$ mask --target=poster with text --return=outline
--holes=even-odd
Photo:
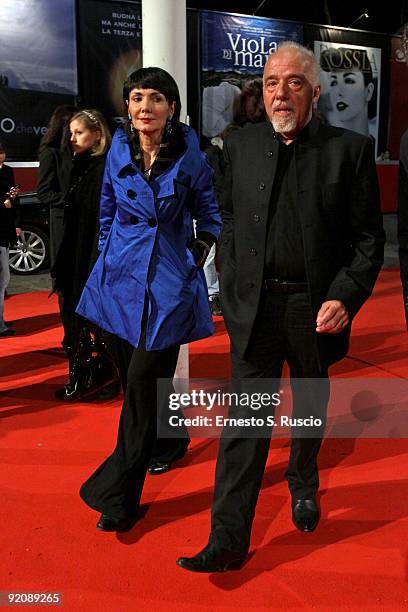
[[[74,15],[74,0],[1,0],[0,19],[0,139],[7,147],[8,159],[27,161],[36,160],[38,147],[54,108],[59,104],[66,103],[72,104],[77,91]]]
[[[122,95],[123,83],[132,72],[142,66],[142,25],[140,5],[135,3],[88,0],[81,0],[79,7],[78,24],[79,86],[81,105],[101,110],[112,127],[120,121],[124,111],[124,107]]]
[[[325,41],[314,41],[314,52],[321,68],[321,94],[318,104],[318,109],[328,123],[336,127],[342,127],[371,137],[375,146],[376,153],[378,152],[379,130],[380,81],[381,73],[381,48],[370,47],[344,43],[337,43]]]
[[[65,104],[73,105],[73,97],[69,95],[58,93],[34,91],[26,89],[17,89],[6,87],[0,87],[0,140],[6,151],[7,159],[11,161],[22,162],[36,161],[38,157],[38,148],[42,137],[46,132],[49,119],[57,106]]]
[[[239,95],[242,82],[249,77],[262,76],[264,65],[269,55],[275,51],[279,42],[290,39],[299,42],[303,42],[303,25],[293,22],[279,21],[263,18],[204,11],[201,15],[202,67],[201,75],[203,91],[202,96],[202,127],[203,135],[210,138],[219,134],[233,120],[233,106],[235,97]]]

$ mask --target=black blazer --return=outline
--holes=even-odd
[[[106,158],[105,154],[97,156],[91,156],[89,151],[74,157],[69,190],[65,196],[64,225],[63,237],[51,273],[55,281],[55,287],[65,295],[74,295],[78,299],[99,254],[98,247],[100,202],[102,182]]]
[[[381,215],[378,182],[371,139],[350,131],[321,124],[318,120],[312,118],[306,138],[300,137],[296,143],[295,154],[298,210],[301,224],[306,269],[314,317],[325,300],[336,299],[344,302],[351,319],[370,295],[383,262],[384,235]],[[226,167],[224,187],[221,200],[223,227],[220,243],[220,286],[224,317],[234,351],[244,357],[254,324],[260,300],[263,280],[268,210],[277,162],[278,140],[271,124],[267,122],[248,126],[227,136],[224,146]],[[341,334],[316,334],[321,355],[331,364],[347,353],[350,330],[350,325]]]
[[[72,169],[72,155],[69,151],[61,152],[58,148],[52,147],[45,147],[39,155],[39,170],[37,186],[38,197],[42,203],[47,204],[54,208],[63,208],[65,195],[69,187],[70,173]]]

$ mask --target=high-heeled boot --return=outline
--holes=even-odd
[[[55,395],[59,400],[74,402],[87,398],[89,399],[107,387],[117,382],[116,386],[112,388],[111,392],[106,399],[113,397],[119,392],[118,375],[115,365],[109,355],[106,345],[96,335],[92,338],[89,332],[86,328],[81,333],[77,348],[70,362],[69,379],[63,388],[56,391]]]
[[[65,401],[76,401],[83,397],[83,392],[89,387],[90,367],[90,360],[92,356],[92,347],[90,334],[87,328],[83,328],[80,332],[78,339],[74,347],[70,347],[68,354],[69,362],[69,372],[68,379],[64,387],[56,390],[54,394],[56,398]]]

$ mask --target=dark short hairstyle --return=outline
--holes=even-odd
[[[172,120],[179,121],[181,110],[181,103],[180,96],[177,84],[173,77],[164,69],[156,67],[148,67],[139,69],[130,74],[123,86],[123,99],[126,106],[131,91],[136,88],[147,89],[155,89],[164,95],[169,104],[175,101],[175,111]]]

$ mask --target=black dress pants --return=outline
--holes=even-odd
[[[83,500],[92,508],[104,514],[119,519],[134,515],[138,508],[148,465],[157,436],[157,378],[173,379],[179,352],[179,345],[162,350],[148,351],[143,348],[133,348],[126,378],[125,396],[120,418],[117,442],[114,452],[110,455],[81,487],[80,494]],[[122,340],[118,339],[120,347],[122,343],[122,359],[128,349]],[[177,440],[177,444],[188,443],[184,440]]]
[[[293,402],[291,416],[309,415],[322,420],[323,425],[316,438],[294,437],[292,432],[291,452],[286,475],[292,496],[296,499],[308,498],[315,494],[319,485],[317,459],[323,433],[329,396],[328,367],[322,363],[318,353],[315,328],[310,301],[307,293],[286,294],[274,294],[265,292],[262,298],[249,348],[245,360],[232,353],[232,379],[239,381],[241,391],[255,391],[257,387],[256,379],[269,378],[280,379],[284,362],[287,361],[290,370]],[[210,541],[226,549],[245,553],[249,547],[252,524],[270,444],[271,428],[258,437],[243,437],[239,432],[231,438],[231,431],[224,428],[220,441],[216,470]],[[294,379],[315,379],[300,385]],[[229,413],[234,416],[232,407]]]
[[[156,438],[151,455],[151,460],[159,462],[171,462],[175,460],[185,453],[190,442],[186,427],[178,427],[179,436],[176,438],[171,438],[167,429],[167,437]],[[114,361],[119,373],[122,389],[125,396],[126,394],[129,367],[133,356],[134,348],[130,343],[112,334],[106,333],[106,339],[110,353]],[[145,344],[145,329],[143,330],[141,342]],[[163,420],[161,427],[162,431],[166,430],[165,423]],[[171,386],[169,393],[173,392],[174,388]],[[174,372],[173,373],[167,378],[173,378]]]

